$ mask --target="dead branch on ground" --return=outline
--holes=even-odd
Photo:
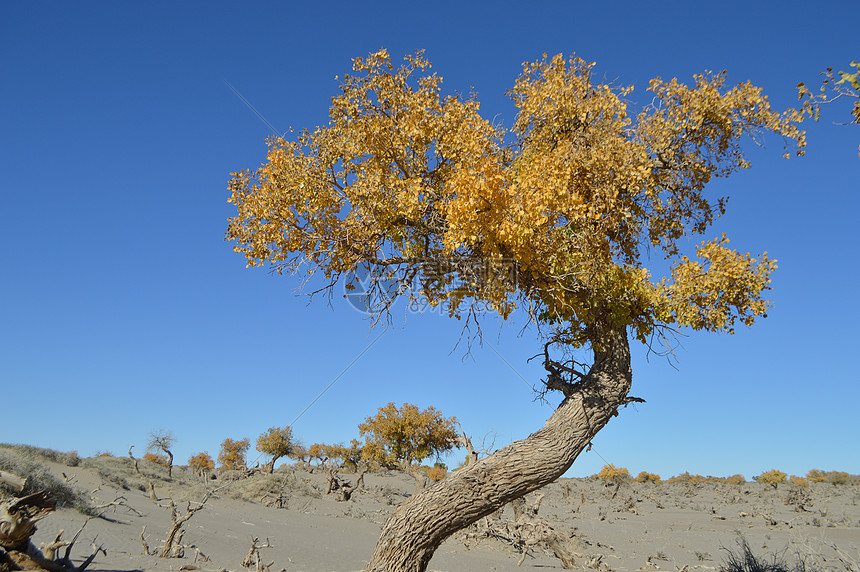
[[[476,540],[496,539],[510,545],[522,555],[518,563],[520,567],[533,548],[542,545],[552,551],[560,560],[564,569],[577,568],[576,558],[585,558],[585,555],[574,551],[571,545],[571,535],[559,533],[537,514],[544,496],[542,493],[535,500],[530,507],[524,497],[510,503],[514,512],[514,521],[506,521],[495,515],[485,517],[466,530],[463,537],[463,541]]]
[[[97,546],[93,543],[93,551],[80,566],[75,566],[71,560],[70,555],[72,548],[79,537],[89,519],[85,520],[70,542],[62,540],[62,529],[52,542],[44,544],[38,550],[32,543],[31,538],[36,529],[36,523],[56,509],[56,500],[44,490],[6,504],[0,513],[0,568],[11,570],[40,570],[50,572],[82,572],[91,564],[99,552],[106,553],[102,546]],[[62,557],[57,557],[57,552],[64,547],[66,551]]]

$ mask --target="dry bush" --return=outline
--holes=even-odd
[[[0,448],[11,450],[17,455],[30,460],[46,460],[71,467],[75,467],[80,464],[81,459],[76,451],[64,452],[27,445],[0,443]]]
[[[25,479],[24,488],[15,496],[25,496],[42,491],[46,492],[57,501],[57,506],[72,508],[84,514],[91,515],[95,513],[84,493],[75,489],[67,483],[58,479],[43,466],[39,464],[38,458],[33,461],[29,459],[27,450],[21,456],[16,449],[10,450],[0,450],[0,471],[8,472]],[[4,498],[4,488],[0,484],[0,498]]]
[[[736,474],[726,478],[725,483],[731,485],[742,485],[746,483],[746,480],[744,476],[740,474]]]
[[[738,541],[739,550],[735,552],[727,548],[723,548],[727,552],[727,556],[722,566],[718,569],[722,572],[805,572],[805,568],[802,561],[794,565],[787,562],[783,559],[782,555],[774,554],[770,558],[764,557],[758,557],[754,555],[745,538],[741,537]]]
[[[219,468],[225,470],[232,470],[243,471],[247,469],[246,458],[246,453],[250,445],[248,437],[238,441],[228,438],[222,442],[218,458]]]

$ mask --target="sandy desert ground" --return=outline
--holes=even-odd
[[[78,563],[91,552],[90,542],[103,546],[107,554],[100,553],[87,570],[110,571],[204,569],[239,570],[255,538],[259,541],[261,562],[275,571],[356,571],[364,569],[386,516],[415,490],[415,480],[401,473],[367,474],[365,490],[342,502],[335,493],[326,495],[326,471],[284,465],[271,474],[231,480],[226,474],[215,480],[204,480],[177,466],[170,480],[164,468],[141,461],[139,476],[129,458],[103,457],[82,460],[74,467],[14,449],[0,447],[0,464],[33,464],[80,491],[82,497],[103,516],[93,519],[72,508],[61,508],[40,522],[33,543],[51,542],[62,528],[68,538],[87,521],[71,556]],[[743,537],[758,556],[781,555],[792,562],[799,553],[813,569],[856,570],[860,556],[860,484],[811,483],[805,490],[783,484],[777,489],[755,481],[740,485],[720,483],[607,483],[594,479],[563,479],[543,489],[539,516],[566,541],[580,568],[605,571],[716,570]],[[545,545],[532,546],[523,558],[523,546],[517,543],[510,504],[498,515],[482,521],[446,541],[432,559],[429,570],[457,572],[562,569],[561,560]],[[212,490],[216,491],[184,525],[182,557],[164,558],[144,553],[142,535],[151,553],[162,547],[171,524],[170,501],[174,500],[179,518]],[[355,484],[357,475],[341,474],[343,481]],[[157,501],[153,501],[148,482],[152,481]],[[533,504],[539,492],[526,497]]]

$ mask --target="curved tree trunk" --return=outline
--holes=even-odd
[[[626,330],[607,334],[595,347],[594,364],[586,377],[575,385],[562,384],[566,397],[542,428],[525,439],[514,443],[479,461],[453,473],[438,483],[403,502],[385,523],[368,568],[368,572],[424,572],[436,548],[453,533],[500,509],[509,502],[553,482],[567,471],[578,455],[598,432],[627,400],[632,378],[629,348]]]

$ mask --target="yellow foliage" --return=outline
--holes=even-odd
[[[411,466],[432,455],[438,455],[456,447],[459,441],[455,417],[445,418],[433,406],[421,411],[417,406],[406,403],[398,409],[393,402],[380,408],[376,416],[367,418],[359,427],[360,434],[366,440],[364,456],[382,466],[397,467]]]
[[[702,330],[732,332],[737,321],[748,326],[769,307],[762,295],[777,264],[765,254],[756,257],[729,248],[725,236],[702,241],[691,258],[680,253],[690,235],[704,235],[725,208],[725,197],[705,197],[705,186],[715,177],[724,177],[749,166],[739,144],[745,134],[774,131],[802,155],[806,136],[796,125],[804,116],[795,110],[775,112],[760,89],[746,82],[726,89],[724,73],[694,76],[694,86],[655,78],[648,87],[654,102],[633,117],[627,106],[632,87],[617,87],[592,80],[593,63],[561,55],[527,64],[509,93],[518,111],[512,130],[514,141],[506,144],[504,130],[481,117],[476,97],[442,96],[442,78],[430,72],[431,63],[418,51],[397,68],[385,49],[354,61],[354,74],[344,76],[340,93],[332,99],[328,123],[292,138],[271,137],[266,160],[258,170],[234,172],[229,189],[238,214],[230,220],[227,236],[251,266],[270,264],[279,272],[320,272],[332,282],[361,265],[369,267],[374,285],[399,272],[422,279],[405,283],[399,294],[446,305],[449,315],[459,317],[485,307],[506,316],[519,305],[527,306],[540,321],[560,325],[574,347],[591,341],[591,325],[632,326],[642,342],[659,326],[676,325]],[[644,265],[647,252],[656,250],[670,261],[668,275],[654,278]]]
[[[797,488],[809,488],[809,482],[806,478],[793,475],[789,477],[788,481],[791,486]]]
[[[322,443],[313,443],[307,450],[308,458],[317,460],[320,464],[324,464],[331,458],[337,456],[337,446],[330,445]]]
[[[168,456],[164,455],[148,452],[143,455],[143,460],[159,465],[166,467],[168,466]]]
[[[427,467],[424,472],[431,481],[437,482],[443,479],[447,476],[447,470],[443,468],[434,466],[435,467]]]
[[[215,463],[214,461],[207,452],[202,452],[188,459],[188,465],[195,474],[204,474],[213,471],[215,468]]]
[[[758,482],[768,484],[775,488],[780,484],[784,483],[787,476],[784,472],[775,469],[762,473],[762,474],[753,478]]]
[[[704,484],[709,482],[709,478],[699,474],[690,474],[689,472],[685,472],[666,480],[669,484],[678,483]]]
[[[746,483],[746,480],[744,476],[740,474],[736,474],[726,478],[726,483],[732,485],[741,485]]]
[[[630,478],[628,469],[621,467],[616,467],[611,464],[604,465],[600,472],[595,476],[607,483],[614,482],[624,481]]]
[[[273,427],[269,428],[266,433],[259,436],[256,441],[255,446],[257,450],[272,457],[273,462],[279,458],[287,456],[291,454],[294,445],[292,437],[292,429],[288,426],[283,428]]]
[[[246,461],[246,453],[251,443],[248,438],[240,440],[234,440],[227,438],[222,443],[218,458],[219,468],[227,470],[244,470],[247,468]]]
[[[648,482],[657,484],[661,483],[660,475],[646,472],[647,471],[642,471],[634,480],[641,483],[648,483]]]
[[[820,470],[816,469],[812,469],[807,473],[806,478],[811,482],[824,482],[827,480],[826,473]]]

